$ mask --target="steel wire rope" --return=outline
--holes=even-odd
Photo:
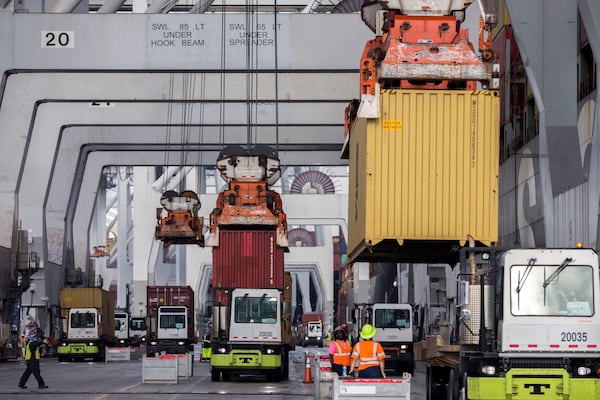
[[[279,102],[278,95],[279,91],[278,84],[278,28],[279,30],[278,21],[277,0],[274,0],[274,11],[273,9],[274,17],[273,16],[274,22],[273,28],[274,32],[274,70],[275,78],[274,76],[275,104],[275,151],[277,155],[280,152],[278,147],[279,143]]]
[[[219,131],[219,141],[220,149],[224,148],[225,136],[224,125],[226,113],[224,101],[226,87],[225,72],[224,74],[226,63],[226,0],[223,0],[221,8],[222,23],[221,36],[221,51],[219,81]]]
[[[198,176],[200,176],[200,172],[202,168],[203,152],[202,148],[204,143],[204,111],[205,113],[204,101],[202,101],[199,106],[198,123],[198,150],[196,156],[196,162],[195,164],[198,168]],[[200,78],[200,91],[199,95],[200,99],[204,99],[206,91],[206,75],[203,73],[201,73]]]
[[[171,138],[172,131],[171,126],[173,110],[173,99],[174,83],[175,77],[172,72],[169,77],[168,99],[168,103],[166,120],[166,127],[165,150],[163,162],[163,169],[164,169],[162,182],[161,189],[162,193],[166,189],[169,177],[167,175],[170,160]]]
[[[258,112],[260,104],[259,99],[259,87],[258,83],[259,79],[259,74],[258,70],[259,62],[259,51],[260,47],[258,44],[259,32],[258,13],[254,12],[258,6],[258,2],[254,2],[251,4],[252,8],[252,23],[249,37],[248,39],[251,44],[252,53],[251,58],[251,65],[253,73],[250,75],[251,81],[251,86],[250,90],[251,94],[250,100],[255,100],[251,102],[253,109],[253,118],[251,128],[253,135],[252,143],[255,144],[258,142]]]
[[[245,7],[246,12],[245,19],[245,32],[246,62],[246,121],[247,125],[246,130],[247,147],[250,148],[252,141],[252,103],[251,101],[253,97],[252,86],[252,74],[251,67],[252,69],[253,43],[252,36],[254,20],[254,16],[251,0],[245,0]]]
[[[184,73],[182,76],[182,84],[181,91],[182,95],[181,110],[180,109],[181,115],[181,133],[180,137],[181,151],[179,157],[180,166],[183,170],[185,164],[186,154],[187,149],[186,145],[187,139],[186,135],[187,131],[186,126],[188,111],[189,101],[188,103],[189,89],[189,81],[188,74]],[[179,191],[181,191],[181,179],[178,184],[179,188]]]
[[[182,113],[181,158],[181,168],[184,174],[185,173],[185,169],[188,162],[192,132],[192,126],[195,102],[194,104],[195,95],[196,75],[192,73],[187,73],[183,75],[182,91],[183,93]],[[185,175],[178,181],[179,191],[183,191],[183,182]]]

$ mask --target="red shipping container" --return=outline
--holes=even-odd
[[[323,313],[303,313],[302,316],[302,321],[303,323],[313,321],[322,321],[324,320],[323,315]]]
[[[157,317],[158,307],[163,306],[186,306],[189,310],[194,310],[194,294],[192,288],[189,286],[147,286],[147,298],[148,316],[155,318]],[[191,314],[193,317],[193,312]]]
[[[219,247],[213,247],[212,253],[213,257],[212,284],[214,288],[270,288],[283,289],[284,263],[284,248],[277,246],[276,241],[276,232],[272,230],[246,230],[242,231],[221,229],[219,233]]]

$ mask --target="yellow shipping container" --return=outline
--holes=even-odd
[[[379,119],[357,119],[349,137],[350,172],[348,261],[411,262],[452,262],[456,257],[451,246],[465,244],[468,235],[474,237],[478,245],[490,245],[498,241],[498,191],[499,103],[498,93],[492,91],[408,90],[382,90],[380,98],[381,114]]]
[[[109,312],[105,315],[114,315],[115,301],[113,294],[101,288],[62,288],[60,291],[60,305],[63,318],[68,318],[68,313],[70,308],[95,308],[102,311],[100,313]]]

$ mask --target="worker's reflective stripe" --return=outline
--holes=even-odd
[[[31,341],[28,341],[26,345],[25,358],[26,360],[30,360],[32,357],[32,353],[30,347]],[[39,345],[36,349],[35,359],[40,359],[40,352]]]
[[[369,342],[360,342],[356,344],[353,350],[352,358],[359,358],[359,371],[370,367],[379,365],[379,360],[385,358],[385,353],[383,352],[377,353],[377,348],[378,342],[372,341],[373,346],[368,357],[363,356],[369,351],[366,349],[360,349],[363,347]]]
[[[348,342],[344,341],[340,342],[336,340],[336,341],[332,342],[336,345],[336,352],[333,356],[333,362],[336,364],[350,366],[350,361],[351,347]],[[343,349],[341,344],[343,344]]]

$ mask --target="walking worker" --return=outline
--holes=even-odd
[[[40,368],[39,364],[40,356],[40,346],[44,343],[49,343],[46,339],[41,339],[35,330],[33,330],[28,333],[25,349],[25,358],[27,366],[19,381],[18,386],[23,389],[27,388],[26,383],[32,373],[37,381],[40,389],[44,389],[48,388],[43,379],[40,373]]]
[[[211,335],[209,334],[205,334],[202,341],[202,361],[207,362],[209,362],[212,354],[211,339]]]
[[[347,340],[345,331],[340,325],[334,329],[334,338],[329,347],[328,352],[332,367],[332,370],[338,374],[338,376],[346,376],[347,372],[350,368],[351,356],[352,347]]]
[[[358,363],[358,378],[379,379],[386,377],[385,370],[385,361],[386,355],[381,345],[372,339],[375,335],[377,329],[370,324],[365,324],[362,328],[360,334],[361,340],[354,345],[351,357],[352,359],[350,369],[351,374],[354,370]]]

